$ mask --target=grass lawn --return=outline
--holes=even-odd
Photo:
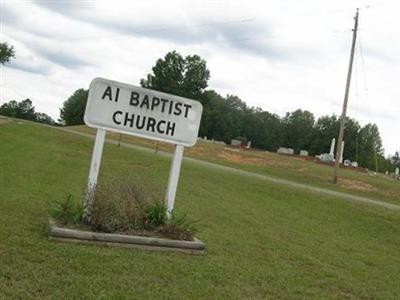
[[[183,163],[176,204],[177,211],[187,211],[192,218],[200,220],[201,226],[197,236],[206,243],[209,252],[204,256],[191,256],[173,253],[150,252],[97,246],[85,246],[48,242],[46,222],[49,203],[71,194],[80,197],[86,182],[93,140],[33,124],[13,121],[0,123],[0,299],[196,299],[263,299],[267,298],[376,299],[396,299],[400,293],[400,212],[348,201],[223,172],[188,162]],[[170,161],[166,157],[105,144],[100,180],[128,174],[149,177],[161,187],[166,187]]]

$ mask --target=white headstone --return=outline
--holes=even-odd
[[[329,153],[322,153],[324,154],[320,154],[319,159],[324,162],[333,162],[334,160],[334,155]]]
[[[304,150],[300,150],[300,154],[299,152],[300,156],[308,156],[308,151]]]
[[[234,139],[231,140],[231,145],[237,147],[241,147],[242,143],[242,141]]]
[[[397,166],[395,170],[395,175],[398,176],[399,174],[399,169]]]
[[[246,149],[250,149],[251,145],[251,141],[249,141],[246,146]]]
[[[278,154],[282,154],[293,155],[294,153],[294,149],[290,148],[280,147],[277,151]]]

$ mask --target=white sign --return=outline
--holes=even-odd
[[[171,166],[165,199],[168,219],[172,217],[181,164],[183,156],[184,146],[192,146],[196,143],[199,129],[202,111],[202,106],[200,102],[172,95],[101,78],[96,78],[91,83],[84,118],[86,124],[90,127],[98,128],[97,132],[90,166],[83,218],[85,222],[90,223],[93,203],[93,198],[101,163],[101,159],[106,132],[108,130],[176,144]]]
[[[126,84],[101,78],[96,78],[90,83],[89,93],[84,118],[85,123],[90,127],[122,133],[185,146],[193,146],[197,140],[202,112],[202,105],[200,102],[185,98]]]

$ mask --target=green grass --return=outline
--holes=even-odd
[[[49,202],[65,197],[70,193],[80,196],[85,185],[93,141],[63,132],[28,123],[0,123],[0,299],[225,299],[305,298],[336,299],[396,299],[400,293],[400,213],[394,211],[273,184],[259,180],[226,173],[187,162],[183,163],[176,204],[177,211],[187,211],[192,218],[200,220],[201,224],[198,237],[206,243],[209,252],[204,256],[189,256],[180,254],[151,252],[104,247],[63,244],[48,241],[46,222]],[[151,179],[165,188],[169,169],[169,159],[151,154],[105,145],[100,181],[124,174],[138,174]]]

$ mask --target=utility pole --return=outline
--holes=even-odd
[[[357,8],[356,14],[354,19],[355,21],[353,32],[352,46],[351,49],[350,59],[347,77],[345,94],[341,117],[340,122],[340,126],[339,135],[337,140],[335,165],[334,172],[333,183],[336,184],[338,179],[338,172],[340,164],[340,158],[342,154],[342,147],[341,147],[343,139],[344,134],[344,130],[346,119],[347,107],[350,87],[352,71],[356,41],[357,36],[358,24],[359,9]]]

